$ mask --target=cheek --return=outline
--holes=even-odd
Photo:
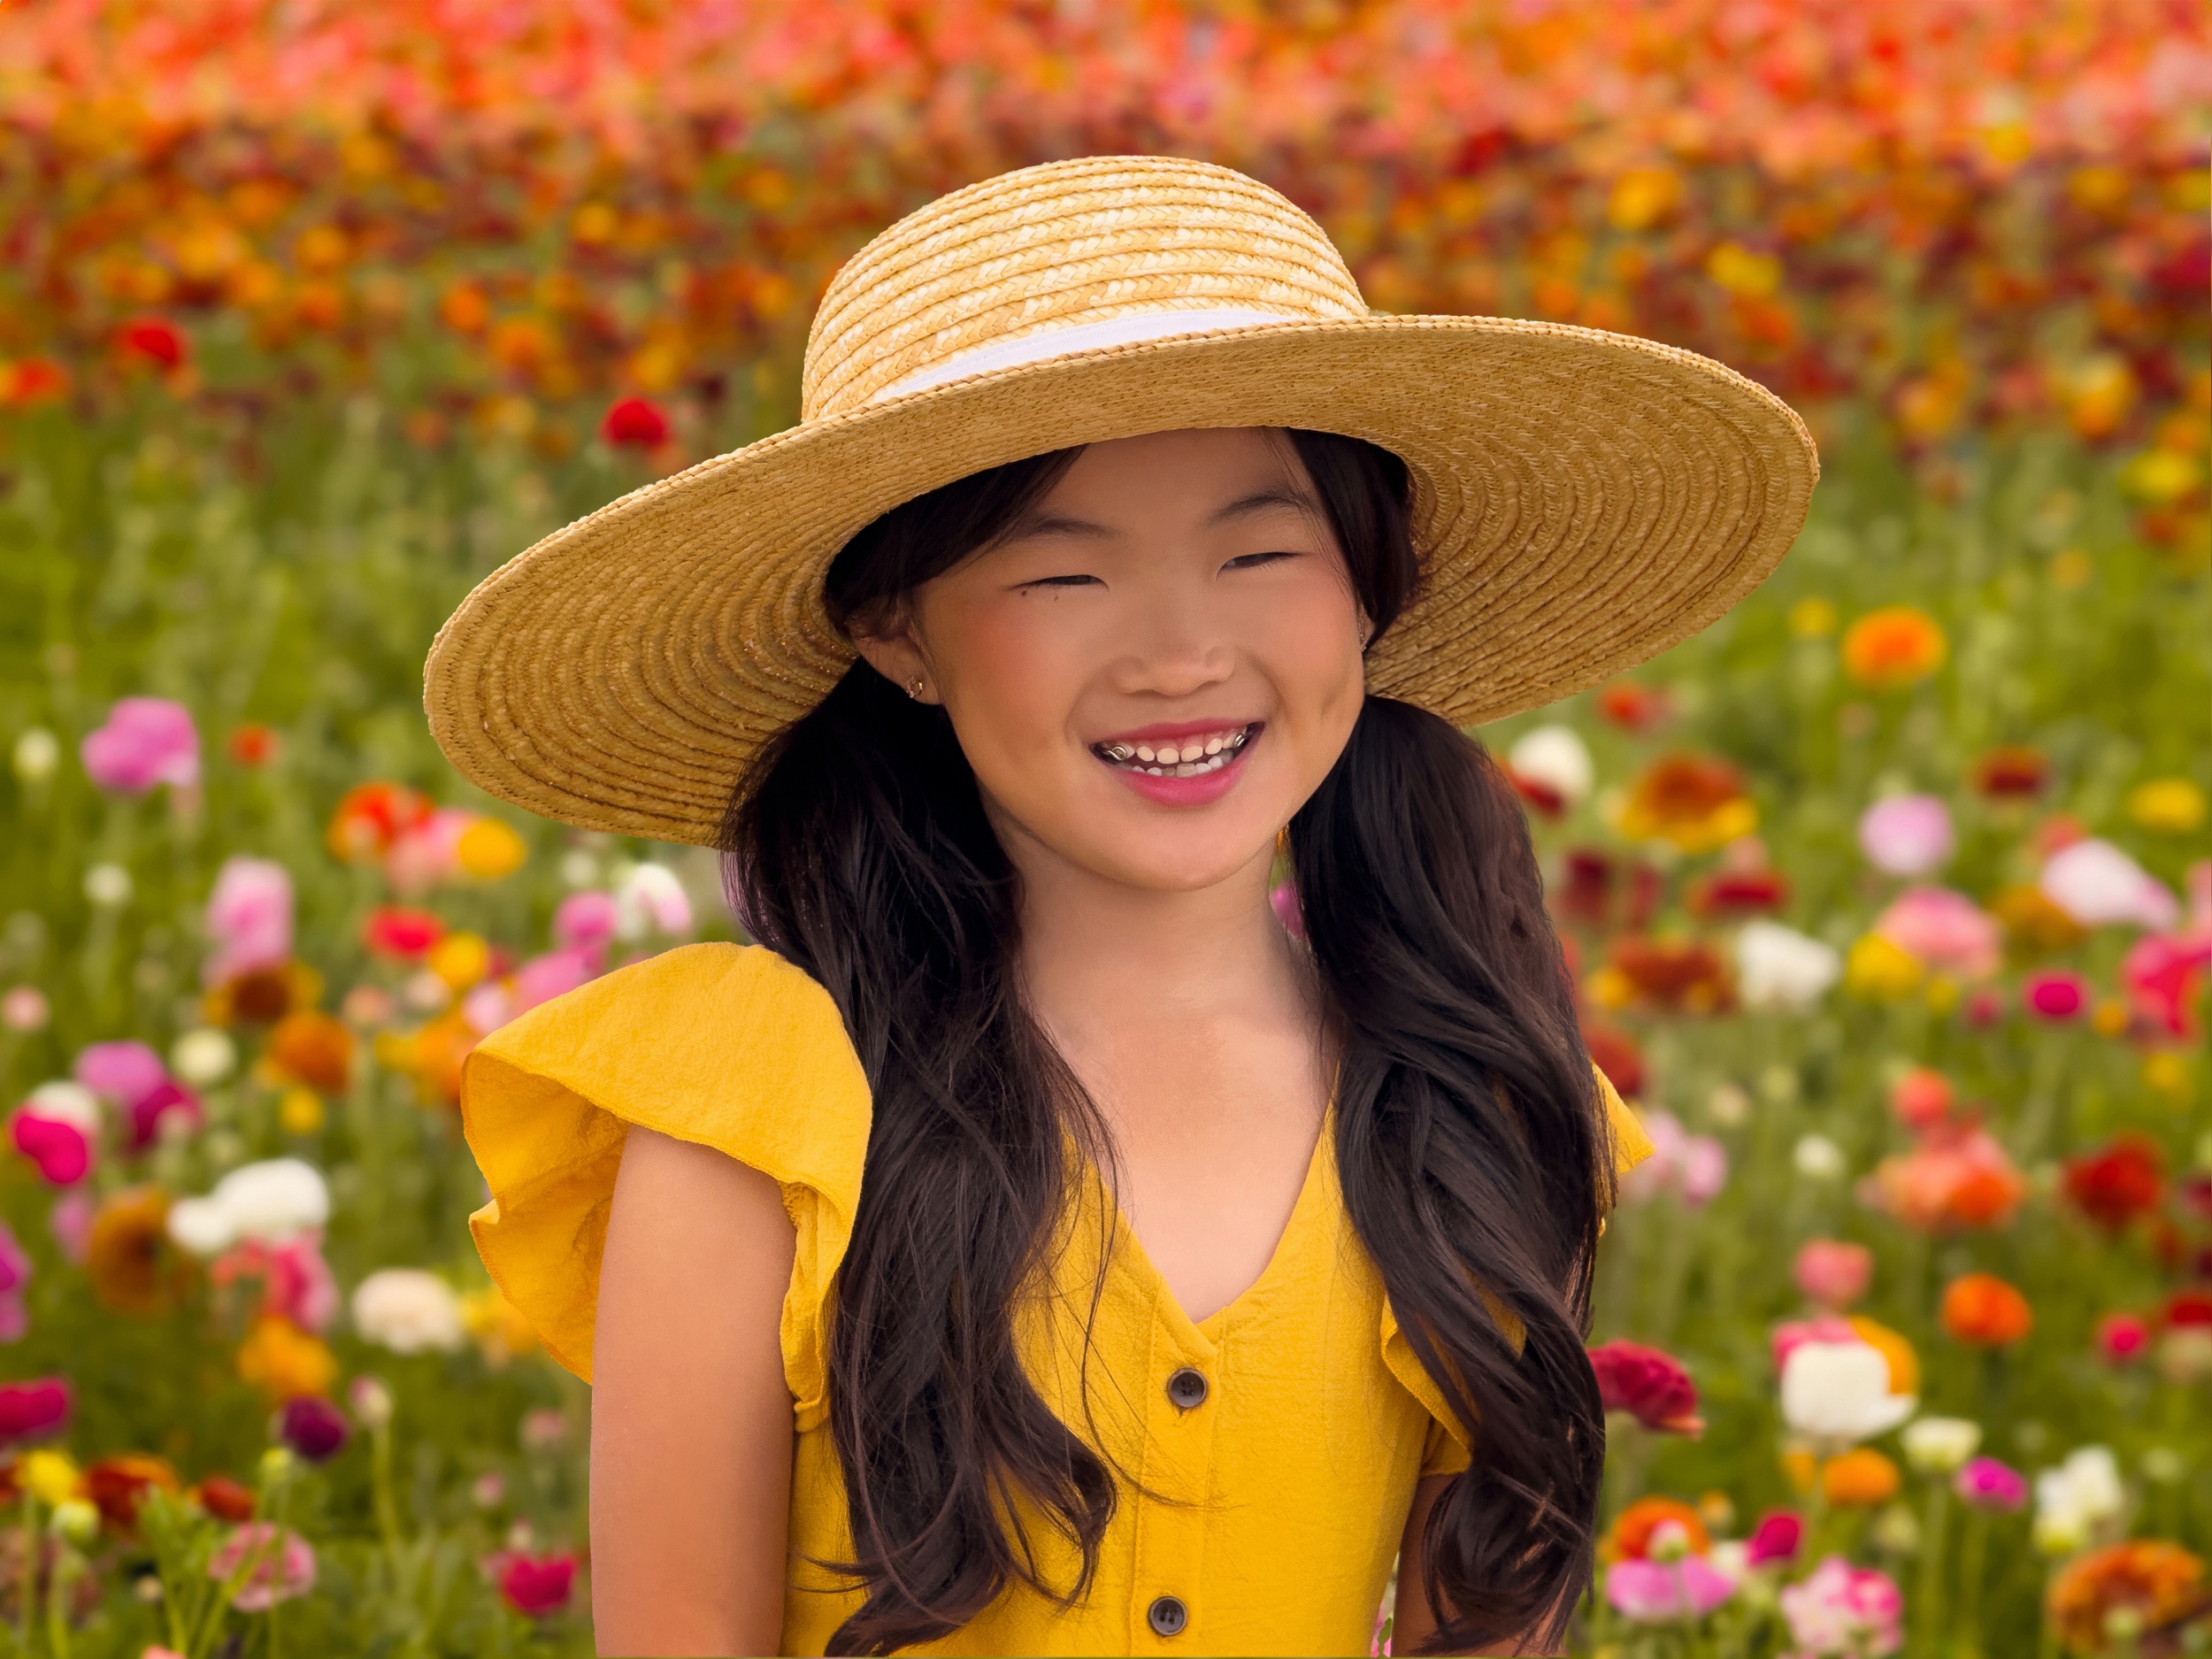
[[[1003,765],[1019,766],[1033,759],[1040,747],[1057,747],[1085,670],[1079,640],[1048,605],[1005,601],[947,605],[940,615],[923,618],[943,698],[965,749],[988,788],[993,770]]]
[[[1284,714],[1299,741],[1327,745],[1330,764],[1356,718],[1363,690],[1363,664],[1360,649],[1356,607],[1347,591],[1334,583],[1295,595],[1275,616],[1261,654],[1284,707]]]

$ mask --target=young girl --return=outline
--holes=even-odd
[[[695,945],[618,970],[499,1029],[466,1062],[463,1112],[493,1199],[474,1222],[486,1264],[559,1358],[594,1382],[592,1561],[597,1638],[604,1653],[1364,1654],[1395,1557],[1396,1651],[1554,1652],[1589,1577],[1605,1424],[1582,1341],[1601,1212],[1646,1141],[1586,1055],[1520,810],[1465,726],[1578,689],[1709,622],[1770,570],[1801,523],[1816,467],[1801,424],[1774,398],[1702,358],[1586,329],[1370,313],[1319,228],[1256,181],[1202,164],[1124,156],[1047,165],[972,186],[893,226],[841,270],[814,320],[801,426],[642,490],[541,544],[485,582],[442,634],[428,670],[433,727],[460,767],[495,793],[579,825],[718,844],[749,946]]]

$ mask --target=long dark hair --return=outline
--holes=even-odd
[[[1097,1117],[1022,1001],[1017,984],[1018,885],[947,717],[857,663],[819,704],[762,749],[734,790],[722,835],[726,880],[749,932],[824,984],[839,1005],[873,1093],[874,1114],[854,1233],[835,1282],[828,1356],[830,1423],[844,1474],[862,1604],[832,1636],[830,1652],[878,1655],[943,1636],[973,1617],[1016,1579],[1068,1606],[1087,1590],[1116,1500],[1115,1471],[1048,1407],[1018,1362],[1011,1317],[1067,1197],[1066,1132],[1098,1145]],[[1407,703],[1368,696],[1341,757],[1289,826],[1292,864],[1309,940],[1341,1041],[1335,1150],[1345,1202],[1418,1360],[1476,1441],[1472,1463],[1434,1506],[1417,1571],[1440,1621],[1429,1651],[1561,1634],[1590,1576],[1604,1417],[1583,1343],[1599,1217],[1610,1195],[1610,1146],[1521,810],[1479,742]],[[893,509],[856,534],[830,566],[825,599],[841,629],[867,619],[1002,534],[1080,453],[1069,449],[978,473]],[[1390,452],[1354,438],[1294,429],[1287,434],[1314,483],[1378,637],[1409,601],[1417,580],[1406,467]],[[1071,1586],[1042,1583],[1014,1498],[1079,1548],[1084,1570]]]

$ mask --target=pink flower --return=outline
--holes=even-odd
[[[516,1611],[533,1617],[549,1616],[566,1607],[572,1594],[577,1563],[573,1554],[562,1551],[536,1557],[515,1552],[500,1560],[496,1575],[501,1594]]]
[[[396,893],[412,896],[453,877],[460,870],[458,847],[461,837],[479,819],[480,815],[465,808],[441,808],[420,823],[401,833],[384,856],[385,876]]]
[[[165,1078],[155,1088],[131,1103],[129,1112],[131,1125],[130,1145],[134,1150],[144,1150],[159,1138],[162,1118],[173,1113],[180,1115],[189,1126],[196,1128],[204,1118],[203,1104],[196,1094],[172,1079]]]
[[[67,1422],[73,1406],[69,1384],[59,1377],[51,1377],[35,1380],[0,1384],[0,1444],[13,1444],[57,1432]]]
[[[588,889],[569,895],[557,907],[553,922],[553,936],[557,946],[569,949],[591,949],[603,947],[615,937],[618,912],[613,896],[605,892]]]
[[[1892,1112],[1901,1125],[1916,1133],[1926,1132],[1949,1118],[1956,1097],[1950,1081],[1941,1073],[1927,1067],[1916,1067],[1903,1074],[1892,1087],[1890,1099]]]
[[[1896,1652],[1901,1643],[1901,1595],[1893,1580],[1878,1571],[1855,1569],[1842,1556],[1829,1556],[1801,1583],[1782,1588],[1779,1601],[1797,1648],[1790,1659],[1810,1659],[1814,1656],[1845,1655],[1856,1659]]]
[[[280,1317],[310,1333],[325,1331],[336,1317],[342,1300],[334,1279],[320,1252],[319,1233],[310,1231],[299,1233],[278,1245],[250,1238],[223,1253],[209,1265],[210,1279],[219,1287],[247,1278],[261,1281],[260,1314]]]
[[[1997,1024],[2005,1017],[2005,1002],[2001,993],[1993,987],[1982,987],[1971,991],[1962,1006],[1962,1018],[1970,1028],[1985,1029]]]
[[[2054,1022],[2068,1021],[2078,1016],[2090,1001],[2090,987],[2081,975],[2069,972],[2048,972],[2030,976],[2024,988],[2024,1000],[2029,1010],[2039,1018]]]
[[[1702,1557],[1692,1554],[1671,1563],[1633,1557],[1615,1563],[1606,1571],[1605,1592],[1609,1604],[1626,1617],[1641,1623],[1701,1618],[1726,1601],[1734,1592],[1734,1582]]]
[[[1778,1373],[1786,1367],[1791,1353],[1803,1342],[1854,1343],[1863,1340],[1847,1318],[1837,1313],[1823,1312],[1808,1320],[1782,1322],[1775,1328],[1770,1340],[1772,1358]]]
[[[1992,1456],[1976,1456],[1961,1467],[1954,1479],[1955,1490],[1964,1502],[1977,1508],[2003,1512],[2015,1512],[2025,1505],[2031,1490],[2024,1476]]]
[[[1926,964],[1932,970],[1965,979],[1985,979],[1996,972],[2001,962],[2002,925],[1963,895],[1940,887],[1919,887],[1908,888],[1878,916],[1872,931]]]
[[[53,1187],[69,1187],[83,1179],[91,1164],[91,1142],[77,1124],[19,1109],[11,1122],[11,1137],[15,1148],[38,1169],[41,1178]]]
[[[2044,895],[2080,925],[2133,924],[2157,930],[2171,929],[2180,915],[2179,902],[2172,893],[2120,849],[2107,841],[2092,838],[2075,841],[2055,853],[2045,864],[2039,882]]]
[[[49,1229],[64,1257],[73,1265],[82,1265],[88,1252],[91,1227],[96,1209],[90,1194],[80,1187],[65,1193],[56,1199],[49,1213]]]
[[[161,698],[127,697],[112,705],[107,722],[83,738],[80,757],[96,786],[114,793],[139,795],[163,783],[185,788],[197,784],[199,778],[199,743],[189,713],[180,703]]]
[[[2116,1365],[2124,1365],[2142,1356],[2150,1343],[2151,1333],[2146,1321],[2137,1316],[2123,1312],[2107,1315],[2099,1322],[2095,1334],[2095,1344],[2100,1356],[2106,1363]]]
[[[513,996],[503,982],[488,980],[472,988],[462,1000],[462,1014],[468,1023],[480,1035],[488,1035],[514,1018],[516,1011]]]
[[[0,1343],[19,1341],[27,1331],[28,1318],[22,1294],[32,1272],[32,1263],[4,1221],[0,1223]]]
[[[1625,1340],[1615,1340],[1589,1350],[1589,1358],[1597,1379],[1604,1410],[1627,1412],[1647,1429],[1693,1436],[1701,1434],[1704,1425],[1697,1414],[1697,1397],[1694,1385],[1680,1363],[1664,1352]]]
[[[234,856],[223,864],[207,905],[204,927],[218,947],[203,969],[206,983],[214,986],[248,972],[280,966],[290,956],[293,943],[294,899],[292,881],[284,866],[271,860]]]
[[[511,1018],[579,987],[597,973],[600,953],[596,948],[559,949],[537,956],[523,963],[513,976]]]
[[[1873,1265],[1872,1253],[1865,1246],[1820,1238],[1807,1242],[1798,1252],[1794,1264],[1794,1280],[1809,1299],[1832,1310],[1839,1311],[1863,1298],[1870,1285]]]
[[[1795,1559],[1802,1545],[1804,1525],[1802,1517],[1793,1511],[1778,1509],[1762,1517],[1747,1543],[1746,1563],[1754,1567],[1772,1563],[1786,1563]]]
[[[158,1056],[146,1045],[130,1040],[91,1044],[79,1053],[73,1071],[76,1080],[85,1087],[127,1109],[150,1095],[167,1079],[166,1070]]]
[[[2195,1033],[2188,1011],[2194,993],[2212,964],[2212,936],[2148,934],[2136,941],[2122,964],[2121,979],[2137,1011],[2173,1036],[2187,1039]]]
[[[232,1605],[242,1612],[266,1611],[278,1601],[301,1595],[315,1586],[317,1572],[316,1556],[306,1540],[288,1528],[280,1531],[270,1522],[251,1522],[236,1528],[209,1561],[208,1576],[218,1584],[227,1583],[252,1558],[253,1564],[231,1598]]]
[[[1868,860],[1885,873],[1909,878],[1928,874],[1947,862],[1955,849],[1955,841],[1950,815],[1943,801],[1930,795],[1906,795],[1878,802],[1864,812],[1858,826],[1858,840]]]
[[[1684,1205],[1697,1209],[1715,1197],[1724,1187],[1728,1167],[1725,1148],[1714,1137],[1687,1134],[1678,1118],[1661,1107],[1640,1114],[1642,1125],[1654,1147],[1654,1154],[1621,1179],[1621,1197],[1628,1202],[1645,1202],[1663,1192],[1672,1192]]]

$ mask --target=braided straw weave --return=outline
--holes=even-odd
[[[894,504],[988,466],[1066,446],[1169,429],[1273,426],[1327,429],[1381,443],[1408,463],[1423,578],[1416,600],[1369,653],[1368,687],[1471,726],[1564,696],[1647,658],[1721,616],[1773,569],[1801,525],[1819,468],[1804,424],[1778,397],[1709,358],[1626,335],[1510,319],[1372,314],[1326,234],[1281,195],[1231,168],[1177,158],[1125,155],[1049,163],[988,179],[938,199],[890,227],[848,261],[826,291],[808,337],[800,425],[633,492],[542,540],[484,580],[442,628],[426,665],[426,704],[434,735],[459,771],[495,795],[580,827],[710,843],[739,771],[757,744],[818,701],[854,659],[819,603],[826,565],[852,534]]]

